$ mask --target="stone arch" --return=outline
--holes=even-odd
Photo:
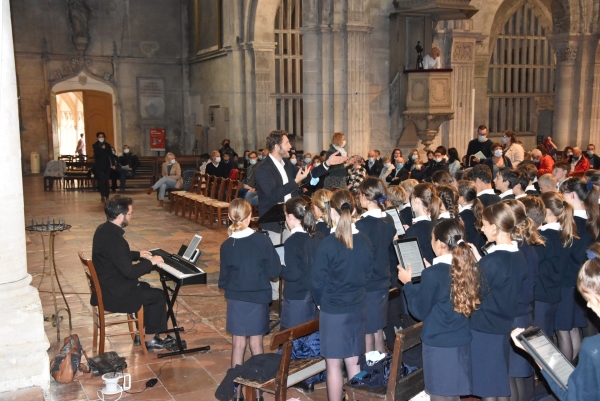
[[[273,42],[274,26],[275,18],[279,4],[279,0],[253,0],[246,5],[244,30],[245,30],[245,42]]]

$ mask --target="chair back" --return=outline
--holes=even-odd
[[[199,172],[196,172],[192,177],[190,185],[189,192],[192,193],[198,194],[200,191],[202,176]]]
[[[212,199],[216,199],[217,198],[217,194],[218,188],[222,185],[220,185],[223,179],[220,177],[213,177],[212,185],[208,196]]]
[[[79,252],[78,254],[84,270],[88,283],[90,290],[91,295],[96,298],[99,310],[102,312],[104,311],[103,300],[99,281],[94,265],[91,259],[86,259],[83,253]]]
[[[225,202],[231,202],[234,198],[235,200],[239,187],[239,185],[240,181],[238,180],[229,180],[229,184],[225,198]]]
[[[216,199],[220,201],[225,199],[225,195],[229,187],[229,184],[232,180],[223,178],[221,181],[221,185],[220,186],[219,184],[217,197],[216,197],[212,199]]]

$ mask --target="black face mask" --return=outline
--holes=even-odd
[[[229,143],[225,143],[224,146],[224,148],[230,148],[230,144]]]

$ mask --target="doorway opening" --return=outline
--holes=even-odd
[[[78,147],[79,141],[83,137],[83,142],[85,142],[84,107],[83,102],[83,93],[79,91],[61,93],[56,95],[57,139],[54,144],[55,149],[58,148],[59,155],[75,155]],[[83,150],[83,154],[87,154],[86,150],[84,145]]]

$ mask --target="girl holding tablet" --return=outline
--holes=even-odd
[[[405,285],[404,289],[410,312],[424,323],[421,336],[423,344],[422,348],[425,388],[432,401],[459,401],[459,396],[471,394],[471,352],[470,347],[471,335],[468,318],[479,305],[480,271],[476,260],[468,245],[464,240],[465,230],[461,222],[454,219],[443,219],[432,230],[431,245],[436,255],[431,266],[422,272],[420,285],[415,285],[411,282],[412,266],[398,267],[398,277]]]
[[[433,251],[430,244],[431,232],[435,221],[438,220],[441,201],[437,195],[435,189],[431,183],[423,183],[415,186],[411,197],[411,205],[415,216],[412,221],[412,225],[406,230],[405,238],[409,238],[414,237],[418,238],[419,243],[424,258],[431,264],[434,257]]]

